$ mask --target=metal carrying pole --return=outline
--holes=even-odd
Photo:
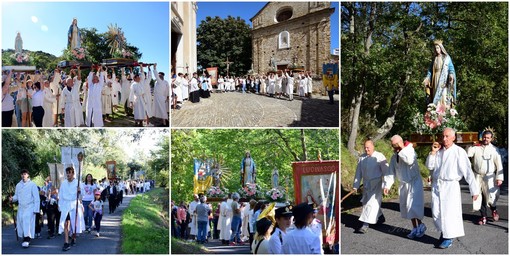
[[[79,180],[81,176],[81,166],[83,158],[83,156],[84,156],[82,152],[79,152],[77,156],[79,164],[78,167],[78,177],[76,177],[77,181],[77,192],[76,203],[75,216],[75,220],[73,232],[73,239],[76,239],[76,231],[78,216],[78,202],[80,193],[79,192],[80,180]]]

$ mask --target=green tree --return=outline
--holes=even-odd
[[[226,65],[224,62],[228,59],[234,63],[229,66],[229,74],[238,76],[246,74],[250,68],[252,63],[251,40],[251,31],[250,27],[244,20],[239,17],[236,18],[229,16],[224,19],[217,17],[208,17],[200,23],[197,29],[197,50],[198,54],[197,59],[198,65],[204,68],[211,67],[219,67],[219,74],[227,75]]]

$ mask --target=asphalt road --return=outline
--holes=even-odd
[[[209,242],[203,245],[212,253],[210,254],[250,254],[250,249],[248,245],[249,243],[247,242],[243,245],[238,245],[232,246],[226,245],[222,245],[220,240],[216,239]]]
[[[431,191],[425,191],[425,215],[423,222],[428,227],[424,236],[416,240],[411,240],[406,236],[412,228],[411,222],[400,217],[398,200],[385,201],[382,205],[382,210],[387,222],[379,225],[370,225],[369,233],[363,234],[354,233],[361,225],[359,218],[361,210],[360,206],[351,207],[347,205],[342,205],[341,224],[341,254],[463,254],[508,254],[508,187],[507,182],[502,188],[498,203],[498,210],[500,217],[499,222],[493,222],[492,218],[488,218],[488,223],[483,226],[477,224],[481,213],[472,211],[472,201],[466,182],[461,183],[463,216],[463,221],[465,236],[455,239],[452,247],[445,249],[440,249],[433,247],[441,233],[435,229],[431,215]]]
[[[37,239],[32,239],[29,249],[21,246],[22,238],[17,242],[13,225],[9,225],[2,228],[2,254],[116,254],[120,253],[121,229],[120,223],[123,211],[129,204],[134,195],[128,195],[123,197],[123,203],[117,208],[113,214],[105,213],[102,219],[100,237],[96,237],[94,231],[90,233],[84,232],[77,237],[76,246],[71,247],[69,251],[62,251],[64,240],[63,234],[52,239],[47,239],[47,228],[46,221],[41,233],[42,237]],[[108,212],[108,201],[103,208]]]

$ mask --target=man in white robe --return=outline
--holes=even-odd
[[[98,67],[97,70],[99,74],[99,77],[91,70],[87,79],[88,83],[87,103],[86,120],[86,125],[90,127],[94,126],[95,127],[104,127],[102,113],[102,108],[101,95],[104,84],[104,76],[101,71],[101,67]]]
[[[126,76],[125,71],[123,68],[121,71],[121,94],[120,105],[124,106],[126,115],[131,115],[133,110],[129,109],[128,103],[128,99],[130,94],[130,90],[132,82],[132,78],[131,77],[133,73],[131,68],[130,67],[131,72],[130,75]]]
[[[197,216],[195,211],[197,206],[199,203],[199,199],[198,195],[195,194],[194,197],[194,201],[193,201],[189,204],[189,208],[188,210],[191,217],[190,230],[190,234],[192,237],[192,239],[195,239],[197,235],[198,231],[198,229]]]
[[[54,119],[54,117],[52,113],[53,111],[53,105],[56,104],[56,98],[53,94],[50,88],[50,82],[46,79],[43,84],[44,88],[43,90],[44,96],[43,108],[45,113],[49,113],[43,116],[43,121],[42,126],[45,127],[53,127],[54,123],[53,117]]]
[[[119,98],[119,93],[121,90],[121,85],[117,78],[115,73],[114,68],[110,68],[112,69],[112,76],[110,80],[112,83],[112,89],[111,93],[112,101],[113,108],[116,109],[116,108],[119,104],[120,99]],[[108,79],[107,80],[108,82]]]
[[[61,102],[63,106],[62,107],[62,113],[65,113],[64,117],[64,127],[78,127],[84,124],[82,112],[82,107],[80,103],[80,95],[79,97],[81,86],[81,73],[78,67],[78,75],[73,78],[69,77],[66,80],[66,86],[62,93],[62,98]],[[71,74],[74,74],[74,70],[71,70]]]
[[[15,193],[12,198],[10,198],[12,202],[18,202],[18,210],[16,218],[16,222],[17,236],[23,238],[22,246],[25,248],[28,248],[31,240],[34,236],[35,232],[35,218],[36,214],[40,212],[40,201],[38,188],[36,184],[30,180],[28,170],[25,169],[21,171],[21,181],[17,184],[15,189]]]
[[[481,195],[474,203],[473,210],[480,210],[481,218],[478,222],[479,225],[485,225],[487,221],[487,206],[489,206],[491,210],[493,219],[495,222],[499,220],[499,215],[497,211],[496,204],[499,188],[502,184],[504,179],[503,168],[501,157],[495,146],[491,144],[493,137],[493,133],[488,130],[483,132],[482,137],[482,145],[471,147],[467,150],[468,157],[473,158],[473,169],[476,181],[481,190]]]
[[[132,109],[133,107],[133,111],[135,122],[135,126],[139,127],[143,127],[143,121],[146,116],[144,96],[144,86],[142,82],[144,79],[143,67],[139,73],[143,76],[135,75],[134,78],[134,82],[131,86],[129,100],[129,104]]]
[[[394,182],[394,177],[396,176],[400,182],[399,187],[400,209],[401,217],[407,219],[411,220],[413,227],[412,231],[406,236],[411,239],[420,238],[425,234],[426,228],[425,224],[421,221],[424,216],[424,202],[423,183],[420,172],[415,151],[412,144],[407,142],[405,143],[400,135],[394,135],[391,139],[391,143],[395,153],[390,160],[388,181],[385,185],[383,194],[388,195],[390,189]]]
[[[154,69],[153,71],[156,78],[156,82],[154,88],[153,116],[156,118],[162,119],[165,124],[169,118],[168,114],[169,104],[169,97],[170,89],[168,81],[164,80],[164,72],[159,72],[158,74],[157,68],[157,64],[154,64]]]
[[[363,196],[361,200],[363,206],[361,215],[359,219],[364,225],[356,232],[361,233],[367,233],[370,224],[381,223],[385,221],[384,215],[382,213],[381,209],[383,181],[387,182],[388,164],[386,158],[383,154],[374,150],[374,144],[372,140],[367,140],[364,144],[365,154],[362,154],[359,158],[354,181],[353,188],[355,190],[359,189],[362,179],[363,181]]]
[[[59,98],[60,98],[62,92],[62,88],[60,86],[61,78],[61,74],[59,69],[55,69],[53,80],[50,84],[50,88],[56,100],[56,101],[53,105],[53,111],[52,109],[54,125],[56,128],[58,125],[58,114],[61,114]]]
[[[230,195],[221,203],[220,208],[220,216],[221,220],[219,224],[220,228],[221,226],[220,233],[220,241],[221,239],[223,245],[228,245],[231,235],[232,232],[231,227],[231,222],[233,214],[231,206],[232,199],[230,199]]]
[[[69,244],[69,238],[75,234],[80,234],[85,229],[82,205],[77,203],[78,196],[78,192],[84,188],[82,182],[78,188],[78,179],[75,178],[74,167],[66,167],[66,179],[62,183],[59,190],[59,196],[58,207],[61,213],[59,224],[59,229],[58,233],[61,234],[64,232],[64,245],[63,250],[66,251],[70,249],[70,247],[76,243],[76,239],[74,236]]]
[[[469,185],[470,192],[475,202],[478,197],[480,190],[474,176],[469,159],[465,150],[453,143],[456,137],[454,129],[446,128],[443,132],[443,145],[442,149],[437,142],[432,145],[432,149],[427,158],[426,163],[427,168],[432,171],[432,215],[436,229],[442,232],[438,242],[438,247],[444,249],[451,246],[454,238],[465,236],[464,232],[462,214],[462,205],[461,192],[459,182],[463,177]]]
[[[153,96],[152,96],[150,83],[152,79],[152,74],[149,65],[148,70],[148,72],[145,72],[144,75],[143,86],[144,84],[144,97],[146,116],[146,123],[148,126],[149,122],[149,118],[153,117],[153,112],[152,108],[153,104]]]

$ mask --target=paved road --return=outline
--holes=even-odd
[[[394,200],[382,203],[382,211],[386,218],[386,223],[379,225],[372,225],[367,234],[358,234],[353,231],[361,226],[359,219],[361,208],[357,207],[351,209],[347,206],[343,206],[341,233],[341,254],[348,254],[470,254],[508,254],[508,186],[503,187],[501,196],[498,202],[498,209],[501,219],[497,222],[489,222],[484,226],[475,225],[479,218],[479,212],[472,212],[472,205],[468,187],[465,183],[461,185],[462,193],[462,202],[465,236],[454,240],[453,246],[445,250],[434,248],[434,244],[440,236],[440,232],[436,231],[431,216],[431,191],[425,191],[425,217],[423,221],[428,228],[424,237],[414,241],[406,237],[412,227],[410,220],[405,220],[400,217],[398,201]]]
[[[285,98],[279,99],[269,97],[250,93],[243,94],[239,92],[230,92],[228,93],[212,93],[210,98],[201,98],[200,103],[195,103],[185,102],[180,110],[172,110],[171,117],[171,123],[172,127],[338,127],[339,123],[339,112],[338,95],[335,95],[335,103],[331,105],[328,102],[328,97],[314,94],[312,99],[307,99],[301,100],[298,96],[294,96],[294,101],[289,101]]]
[[[213,240],[203,245],[210,251],[211,254],[250,254],[250,249],[247,242],[245,245],[238,245],[234,246],[222,245],[220,240]]]
[[[100,237],[96,237],[94,232],[80,234],[77,238],[77,244],[66,252],[62,251],[64,241],[63,234],[52,239],[47,240],[47,225],[45,224],[41,232],[42,236],[40,239],[31,239],[30,247],[26,249],[21,247],[22,238],[17,242],[12,224],[2,228],[2,254],[116,254],[120,253],[121,229],[120,223],[123,210],[129,205],[130,201],[135,196],[131,195],[124,196],[123,203],[116,210],[114,214],[105,214],[102,219]],[[106,213],[108,210],[108,203],[106,203],[104,208]]]

